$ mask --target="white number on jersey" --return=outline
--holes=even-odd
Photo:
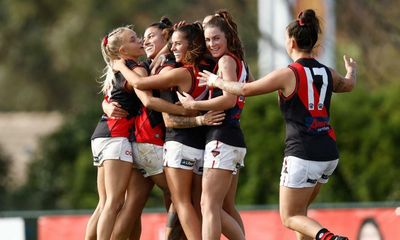
[[[322,68],[312,68],[313,74],[322,76],[322,79],[323,83],[321,87],[320,94],[317,107],[318,110],[322,110],[324,105],[324,100],[325,100],[328,83],[328,77],[325,67],[320,67]],[[304,67],[306,74],[307,79],[308,99],[308,110],[314,110],[315,103],[314,98],[314,88],[313,81],[314,81],[313,77],[311,73],[311,69],[307,67]]]

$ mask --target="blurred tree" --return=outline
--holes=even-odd
[[[379,1],[373,0],[365,1],[361,0],[349,1],[340,0],[336,3],[338,43],[343,44],[348,43],[357,45],[358,51],[357,58],[363,78],[363,83],[370,88],[382,87],[386,84],[396,82],[400,72],[396,59],[400,58],[400,27],[398,23],[400,20],[398,1],[391,0]]]

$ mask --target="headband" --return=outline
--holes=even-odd
[[[102,43],[103,41],[103,46],[106,47],[108,43],[108,35],[107,35],[104,37]]]

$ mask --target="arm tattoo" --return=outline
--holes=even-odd
[[[336,92],[341,90],[345,82],[344,83],[345,79],[341,77],[340,77],[339,81],[337,81],[334,87],[334,91]]]
[[[179,116],[168,114],[168,124],[170,128],[190,128],[199,126],[197,122],[195,117],[191,117]]]

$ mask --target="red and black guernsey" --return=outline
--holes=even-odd
[[[200,127],[186,128],[181,129],[175,128],[166,128],[166,141],[176,141],[188,146],[199,149],[204,149],[205,145],[205,136],[206,130],[204,126]],[[203,59],[197,66],[193,65],[187,65],[181,66],[187,69],[190,73],[192,77],[192,83],[191,88],[188,92],[194,99],[198,100],[202,100],[208,98],[208,89],[206,86],[198,87],[199,80],[197,79],[198,73],[204,70],[211,71],[215,67],[215,62],[211,59]],[[176,94],[176,89],[173,89],[170,93],[163,92],[163,98],[173,103],[179,102],[179,100]]]
[[[245,96],[237,96],[235,107],[225,110],[225,118],[222,124],[218,126],[214,126],[208,127],[206,138],[206,143],[211,142],[209,141],[217,140],[229,145],[239,147],[246,147],[245,143],[244,136],[240,127],[240,116],[244,106],[245,102]],[[236,75],[239,82],[244,83],[248,81],[248,68],[245,62],[236,56],[231,53],[225,54],[228,55],[234,59],[236,63]],[[222,95],[223,91],[218,88],[211,88],[209,97],[214,98]],[[213,72],[218,74],[218,66],[217,64]]]
[[[280,105],[286,124],[285,156],[293,156],[308,160],[317,161],[328,161],[338,159],[339,155],[336,143],[336,139],[334,131],[330,124],[330,105],[333,88],[333,82],[331,73],[329,68],[312,58],[302,58],[288,66],[295,73],[296,79],[296,87],[294,91],[290,96],[286,97],[279,91]]]
[[[163,119],[161,113],[151,109],[149,109],[144,106],[142,106],[139,112],[139,114],[136,118],[135,125],[136,130],[135,131],[136,142],[143,143],[148,143],[163,146],[165,138],[165,127]],[[163,65],[158,67],[155,74],[158,74],[163,68],[168,66],[175,67],[176,63],[174,59],[170,57],[167,57],[166,61]],[[160,90],[153,90],[152,92],[154,97],[160,97]],[[148,60],[146,63],[147,66],[150,66],[152,60]]]
[[[105,114],[103,114],[96,127],[92,135],[91,139],[109,137],[126,137],[130,139],[130,141],[134,141],[135,118],[138,114],[141,106],[141,102],[133,90],[126,89],[127,81],[119,71],[115,75],[115,80],[112,85],[112,87],[107,93],[104,99],[108,102],[118,102],[124,110],[128,111],[128,116],[124,118],[118,119],[110,118]],[[145,67],[139,64],[132,60],[127,60],[126,65],[132,70],[137,67]]]

